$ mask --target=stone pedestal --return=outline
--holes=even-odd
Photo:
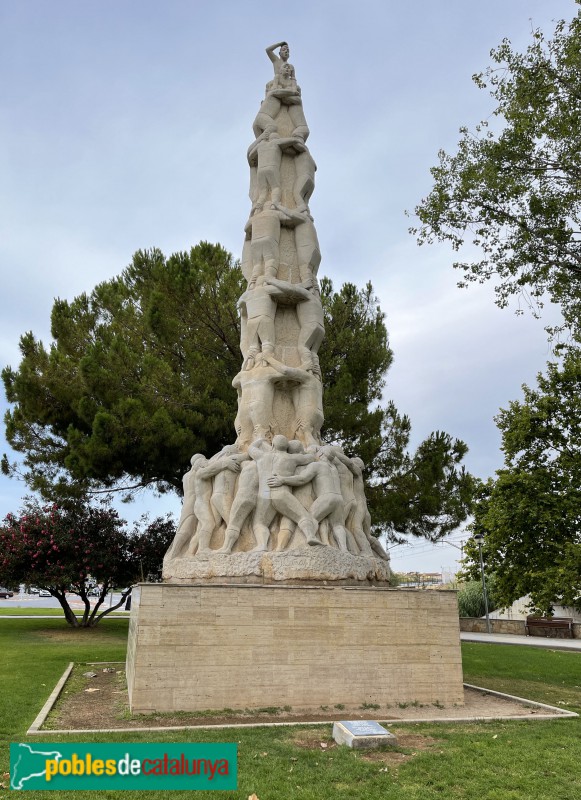
[[[458,612],[455,592],[390,589],[374,587],[262,585],[142,584],[135,588],[131,615],[127,664],[130,706],[134,712],[168,712],[290,706],[295,711],[320,710],[320,706],[343,705],[346,710],[358,710],[364,704],[377,704],[382,708],[399,703],[462,705],[463,693]]]
[[[230,554],[210,552],[201,556],[177,559],[165,564],[164,579],[171,583],[190,584],[194,582],[272,584],[276,583],[319,584],[331,581],[337,584],[388,585],[391,574],[389,562],[373,557],[345,553],[331,547],[314,548],[304,547],[280,552],[241,552]]]

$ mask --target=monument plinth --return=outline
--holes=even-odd
[[[164,559],[163,584],[143,584],[134,590],[128,647],[127,674],[131,709],[140,712],[288,706],[305,711],[340,704],[350,711],[370,702],[382,706],[400,702],[462,704],[463,696],[458,614],[455,593],[390,589],[389,557],[371,532],[361,459],[320,438],[324,420],[322,380],[318,351],[324,337],[324,320],[317,279],[321,255],[310,204],[317,169],[306,143],[309,131],[286,42],[266,48],[275,70],[253,124],[254,140],[248,149],[251,209],[245,228],[242,267],[248,285],[240,298],[242,365],[232,384],[239,397],[234,426],[237,440],[209,458],[196,453],[184,478],[184,502],[176,536]]]

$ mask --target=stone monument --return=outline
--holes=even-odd
[[[406,702],[463,704],[458,612],[455,593],[391,589],[389,558],[371,531],[363,478],[364,462],[320,437],[324,419],[322,380],[318,351],[325,334],[317,276],[321,255],[310,204],[315,185],[316,165],[306,143],[309,135],[301,95],[285,41],[266,48],[275,70],[252,126],[255,138],[248,150],[251,210],[245,229],[242,268],[248,285],[239,300],[241,323],[241,369],[231,382],[238,395],[234,442],[209,458],[196,453],[183,480],[184,498],[177,533],[164,559],[163,584],[141,584],[134,588],[127,656],[127,677],[131,710],[138,712],[166,712],[290,705],[296,711],[336,706],[347,709]]]
[[[241,323],[241,369],[232,382],[238,396],[238,412],[234,424],[236,440],[209,459],[200,454],[193,455],[189,472],[184,477],[184,500],[176,537],[164,559],[163,580],[172,583],[188,583],[193,580],[261,583],[325,581],[389,585],[389,557],[372,533],[363,480],[364,463],[357,457],[348,457],[338,444],[321,440],[324,419],[322,377],[317,353],[326,333],[317,277],[321,256],[310,201],[315,185],[316,165],[306,143],[309,133],[303,109],[302,97],[286,43],[277,43],[266,50],[274,68],[274,77],[266,85],[265,95],[252,127],[256,138],[248,148],[251,210],[245,229],[242,268],[248,286],[238,301]]]

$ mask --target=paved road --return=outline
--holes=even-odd
[[[8,614],[6,615],[0,615],[0,622],[6,619],[33,619],[37,620],[41,619],[64,620],[64,614],[60,615],[28,615],[24,614],[12,615]],[[129,618],[129,612],[122,612],[114,611],[103,618],[105,620],[121,616],[122,617]],[[80,619],[83,617],[77,614],[76,616]]]
[[[55,597],[41,597],[34,595],[15,593],[12,598],[0,599],[0,608],[11,608],[42,609],[55,608],[62,609]],[[67,597],[69,604],[73,610],[84,610],[84,603],[77,594],[69,593]],[[110,602],[111,595],[108,595],[104,602],[102,607],[113,605],[121,599],[121,593],[113,593],[112,601]],[[96,602],[97,598],[90,597],[90,602],[92,607]]]
[[[576,652],[581,652],[581,639],[561,639],[531,636],[526,636],[506,634],[491,634],[483,633],[461,632],[460,636],[462,641],[475,642],[481,642],[495,644],[522,645],[545,648],[553,650],[564,650]]]

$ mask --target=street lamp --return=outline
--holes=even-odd
[[[487,633],[490,635],[491,631],[488,606],[488,602],[485,578],[482,548],[484,536],[481,532],[474,535],[474,539],[477,543],[479,550],[480,564],[483,593],[485,608],[486,623]]]

